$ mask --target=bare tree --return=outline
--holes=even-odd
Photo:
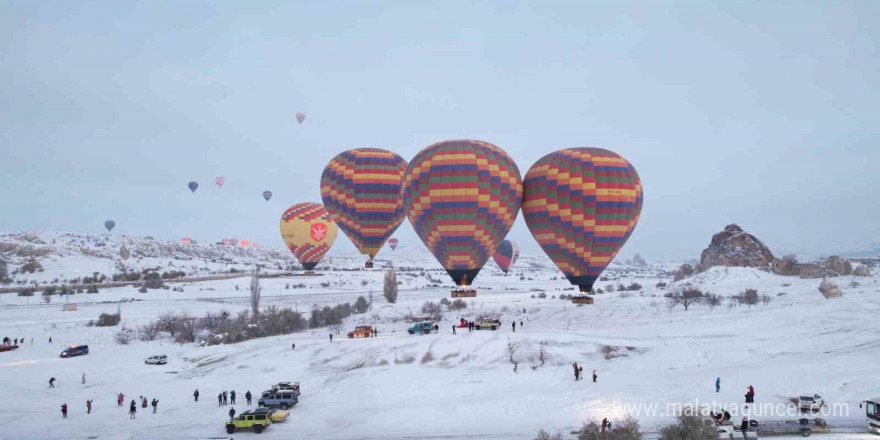
[[[398,284],[395,269],[388,269],[385,273],[383,291],[383,295],[389,303],[396,303],[398,296]]]
[[[696,288],[690,287],[680,287],[665,295],[667,299],[670,310],[678,305],[682,305],[685,309],[687,311],[691,305],[702,302],[705,298],[703,292]]]
[[[252,277],[250,284],[250,295],[251,315],[252,319],[256,322],[258,318],[259,312],[261,289],[257,270],[255,271]]]
[[[134,338],[134,331],[128,329],[123,326],[114,336],[115,342],[120,345],[129,345]]]
[[[713,294],[708,294],[704,296],[704,301],[711,311],[716,307],[723,303],[723,298],[717,295]]]
[[[176,324],[178,318],[171,312],[166,312],[158,317],[156,322],[156,326],[158,331],[168,332],[173,339],[177,331]]]

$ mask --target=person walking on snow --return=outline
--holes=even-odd
[[[574,365],[573,366],[575,381],[578,381],[579,379],[579,368],[576,362],[572,364]]]
[[[124,402],[124,395],[123,393],[119,393],[117,396],[117,400],[118,406],[123,406]]]
[[[218,406],[223,406],[223,396],[222,392],[218,394]]]
[[[295,343],[293,343],[291,344],[292,350],[295,350]]]
[[[592,378],[594,383],[596,383],[597,379],[597,373],[596,369],[593,369],[592,372]]]
[[[83,385],[86,384],[86,377],[84,372],[82,375],[81,382]]]
[[[230,394],[231,401],[232,402],[230,403],[234,405],[236,402],[236,393],[233,389]]]
[[[87,414],[89,414],[91,413],[92,405],[92,400],[87,400]]]
[[[158,399],[156,399],[154,398],[151,403],[153,410],[154,415],[157,411]]]
[[[49,388],[55,388],[54,385],[54,381],[55,383],[56,379],[57,378],[51,377],[49,381]]]
[[[514,320],[512,323],[512,332],[515,332],[516,330],[516,323]]]
[[[236,413],[234,407],[230,409],[229,414],[230,419],[234,419],[234,417]]]
[[[198,402],[199,395],[199,391],[200,390],[196,389],[193,394],[195,403],[196,402]]]
[[[142,408],[147,408],[148,406],[148,402],[146,397],[142,396],[140,396],[142,400]]]
[[[716,393],[719,393],[720,391],[721,384],[720,379],[720,377],[717,377],[715,383]]]
[[[330,343],[332,343],[333,339],[333,334],[331,333],[330,332],[329,337]]]
[[[61,411],[64,419],[68,418],[67,417],[68,411],[68,407],[66,403],[63,403],[61,406]]]
[[[137,405],[135,401],[136,400],[131,400],[129,413],[130,415],[130,419],[136,419]]]
[[[227,391],[223,391],[222,395],[223,397],[223,406],[228,405],[228,393]]]
[[[245,395],[246,399],[246,403],[249,407],[251,405],[252,397],[252,395],[250,391],[248,390]]]

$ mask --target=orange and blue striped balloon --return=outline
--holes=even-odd
[[[625,159],[614,152],[597,148],[572,148],[554,152],[543,157],[530,168],[524,181],[523,214],[530,231],[545,252],[572,284],[579,286],[581,292],[591,292],[594,283],[630,237],[640,217],[643,200],[642,184],[634,167]]]
[[[381,248],[403,221],[404,215],[400,196],[403,176],[407,166],[406,161],[394,152],[376,148],[364,148],[345,151],[334,157],[323,170],[321,181],[321,193],[324,205],[337,225],[349,238],[362,254],[367,254],[371,261]]]
[[[469,285],[489,258],[497,249],[516,219],[522,199],[522,182],[518,168],[511,157],[501,149],[489,143],[472,140],[454,140],[436,143],[422,150],[410,163],[405,174],[403,191],[404,209],[417,234],[457,285]]]

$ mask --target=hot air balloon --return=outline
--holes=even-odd
[[[421,239],[458,286],[468,286],[507,234],[519,211],[522,197],[522,183],[519,171],[512,158],[504,151],[489,143],[472,140],[455,140],[436,143],[422,150],[410,163],[405,174],[403,191],[404,209],[410,222]],[[453,292],[453,296],[475,296],[475,290],[463,288]]]
[[[307,271],[312,271],[317,264],[330,248],[335,240],[337,233],[337,227],[330,217],[323,205],[316,203],[307,202],[296,204],[287,209],[281,217],[280,226],[281,234],[288,248]]]
[[[501,244],[498,249],[493,255],[493,259],[502,271],[507,274],[511,266],[512,266],[519,254],[518,247],[515,243],[505,239]]]
[[[222,177],[217,177],[215,178],[215,182],[218,187],[218,188],[222,188],[223,184],[224,186],[225,178],[221,176]]]
[[[116,224],[115,223],[113,220],[106,220],[104,224],[105,228],[110,232],[114,229]]]
[[[188,187],[193,193],[198,189],[199,185],[196,181],[191,181],[188,183]]]
[[[373,267],[373,259],[387,240],[403,221],[404,215],[400,195],[403,176],[407,165],[405,160],[393,152],[375,148],[364,148],[345,151],[332,159],[323,170],[321,181],[321,193],[324,205],[331,217],[339,227],[349,238],[361,253],[369,257],[365,267]]]
[[[240,246],[243,247],[249,247],[250,243],[249,240],[243,240],[240,242]]]
[[[192,242],[190,238],[185,237],[181,239],[181,243],[184,244],[191,244]]]
[[[542,248],[572,284],[579,286],[581,294],[572,300],[577,303],[592,303],[592,299],[587,295],[602,272],[624,245],[638,222],[643,202],[642,184],[634,167],[625,159],[614,152],[597,148],[575,148],[561,150],[544,156],[529,169],[524,182],[523,213],[529,229]]]
[[[392,238],[388,240],[388,244],[392,251],[396,250],[397,245],[398,247],[399,241],[397,238]]]
[[[263,198],[268,202],[272,197],[272,192],[270,191],[264,191],[263,194]]]
[[[296,118],[300,125],[301,124],[302,124],[306,117],[305,113],[299,112],[297,113],[296,114]]]

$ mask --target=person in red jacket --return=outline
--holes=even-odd
[[[66,403],[65,403],[61,405],[61,411],[64,419],[65,418],[66,420],[68,412],[68,407]]]

